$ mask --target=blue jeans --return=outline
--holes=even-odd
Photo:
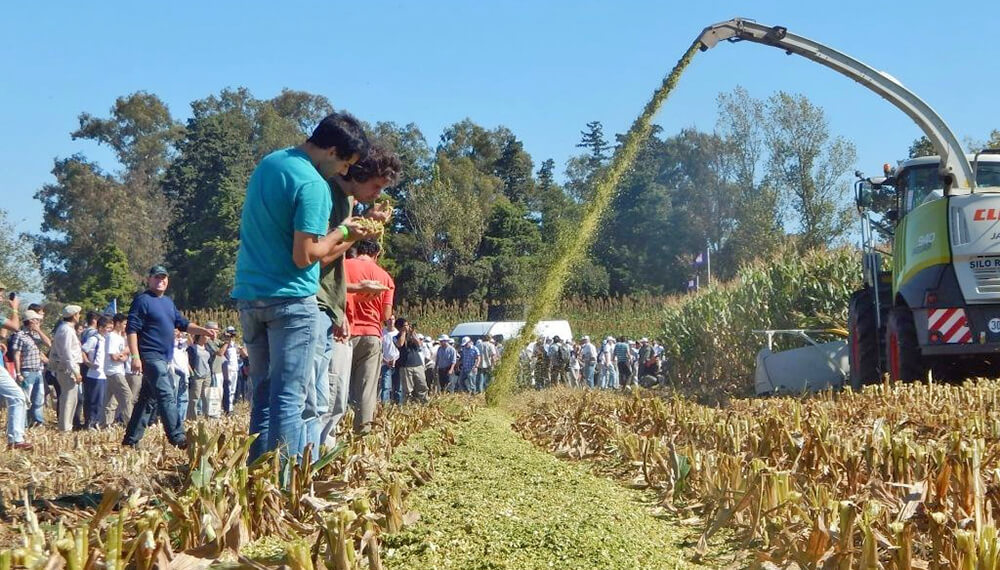
[[[592,364],[584,364],[582,374],[588,388],[595,388],[594,380],[595,364],[591,363]]]
[[[379,391],[379,398],[381,402],[385,404],[391,401],[399,402],[400,400],[398,394],[394,393],[393,386],[393,368],[388,366],[383,363],[380,370]]]
[[[249,373],[253,394],[250,421],[250,433],[259,435],[251,446],[248,460],[252,462],[267,451],[278,450],[289,456],[301,456],[307,438],[304,416],[309,386],[315,383],[315,359],[319,308],[315,296],[299,298],[279,298],[238,301],[240,320],[249,356]]]
[[[124,445],[136,445],[141,439],[153,416],[158,412],[164,430],[169,441],[174,445],[185,441],[185,436],[177,417],[176,393],[170,364],[163,356],[140,354],[143,369],[141,387],[138,401],[129,420],[123,441]]]
[[[478,372],[477,378],[476,393],[484,393],[492,379],[492,369],[480,369]]]
[[[319,449],[322,442],[323,419],[329,412],[329,400],[330,396],[329,377],[329,370],[333,352],[333,324],[330,316],[325,310],[318,310],[315,342],[314,367],[314,381],[306,385],[306,399],[303,417],[306,439],[305,443],[311,444],[311,454],[313,461],[319,459]]]
[[[477,372],[476,368],[460,372],[459,389],[469,393],[475,393]]]
[[[6,402],[7,408],[7,442],[10,444],[23,442],[24,438],[26,411],[25,393],[4,367],[0,366],[0,398]]]
[[[85,423],[87,429],[95,429],[101,426],[107,390],[107,379],[86,377],[84,380],[85,408]]]
[[[606,387],[610,389],[615,389],[619,387],[619,383],[617,363],[613,362],[607,366],[607,379],[608,379]]]
[[[24,392],[30,403],[30,409],[28,413],[28,421],[30,425],[43,425],[43,411],[45,400],[45,384],[42,376],[42,372],[40,371],[23,371],[23,382],[22,387]]]
[[[183,431],[183,421],[187,414],[188,403],[189,399],[188,392],[188,376],[186,372],[175,369],[173,371],[175,378],[175,385],[176,403],[179,425],[180,423]]]

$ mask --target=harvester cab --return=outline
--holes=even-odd
[[[748,19],[738,18],[706,27],[697,40],[704,51],[724,42],[762,44],[798,55],[840,73],[882,97],[912,119],[925,134],[938,156],[908,160],[881,179],[862,179],[858,189],[859,206],[875,202],[876,197],[889,198],[893,205],[875,217],[863,210],[862,225],[868,237],[863,260],[864,287],[851,296],[849,307],[849,355],[851,384],[856,388],[878,380],[886,372],[892,379],[907,381],[925,379],[929,370],[947,377],[1000,373],[1000,159],[989,150],[969,156],[944,120],[926,103],[892,76],[820,43],[792,33],[784,27],[763,25]],[[892,256],[887,269],[882,262],[885,256]]]
[[[965,191],[954,189],[946,193],[940,171],[940,156],[928,156],[907,160],[881,178],[860,178],[856,184],[856,200],[861,217],[864,287],[851,296],[849,308],[851,383],[855,389],[878,380],[884,372],[898,380],[926,379],[928,370],[936,377],[957,379],[972,375],[994,375],[1000,371],[1000,153],[988,151],[965,156],[973,166],[975,185]],[[892,263],[882,262],[887,255]]]

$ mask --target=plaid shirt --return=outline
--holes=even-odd
[[[41,353],[34,339],[31,335],[29,331],[19,330],[13,334],[11,347],[14,352],[21,352],[21,371],[40,371],[42,367]]]
[[[460,367],[460,372],[463,373],[469,372],[473,370],[477,359],[480,355],[479,350],[474,345],[468,344],[470,345],[465,345],[461,348]]]

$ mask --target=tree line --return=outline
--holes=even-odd
[[[164,260],[172,272],[172,293],[180,306],[192,309],[228,305],[233,279],[241,210],[246,183],[258,160],[273,150],[300,143],[317,122],[335,107],[325,96],[287,89],[271,99],[259,99],[244,88],[226,90],[191,103],[191,117],[181,123],[155,94],[139,92],[117,98],[106,117],[82,113],[72,137],[108,146],[118,158],[116,168],[110,170],[80,154],[54,159],[53,180],[34,193],[43,206],[42,231],[28,237],[49,298],[101,307],[111,298],[130,299],[147,267]],[[696,252],[711,248],[714,275],[725,280],[742,265],[775,252],[789,242],[802,250],[844,241],[850,225],[847,172],[857,160],[853,144],[831,132],[823,110],[801,95],[779,92],[761,100],[738,88],[717,97],[717,122],[712,133],[689,128],[673,135],[654,129],[622,184],[588,260],[574,271],[567,293],[579,296],[661,294],[684,290]],[[397,297],[413,302],[428,299],[484,301],[515,308],[530,296],[552,258],[560,234],[574,231],[595,182],[607,166],[621,135],[607,136],[598,120],[582,126],[577,154],[567,161],[561,176],[552,158],[534,159],[514,132],[503,126],[489,128],[466,118],[448,127],[432,145],[414,123],[377,122],[366,126],[372,138],[395,149],[405,166],[400,183],[388,190],[397,211],[385,241],[385,265],[397,280]]]

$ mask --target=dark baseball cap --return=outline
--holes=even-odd
[[[148,275],[149,277],[162,275],[165,276],[169,276],[169,273],[164,265],[158,264],[150,268]]]

